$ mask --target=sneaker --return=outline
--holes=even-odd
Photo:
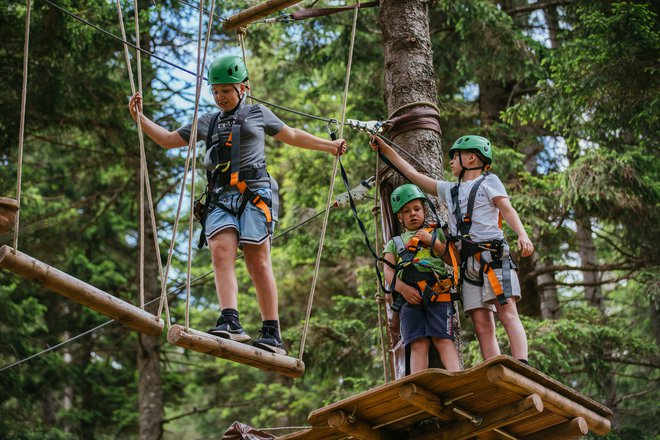
[[[270,352],[282,355],[286,355],[287,353],[284,347],[282,340],[276,336],[276,329],[271,327],[264,327],[260,330],[261,336],[257,339],[252,341],[252,345]]]
[[[243,329],[239,322],[226,319],[222,316],[220,316],[215,327],[207,331],[207,333],[223,338],[239,342],[245,342],[250,340],[251,338]]]

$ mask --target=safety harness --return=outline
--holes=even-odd
[[[218,207],[240,218],[248,203],[252,203],[263,212],[267,220],[268,230],[272,232],[272,223],[277,206],[277,187],[272,178],[268,174],[265,162],[242,169],[240,167],[241,151],[241,128],[254,105],[243,105],[229,115],[221,111],[214,115],[210,124],[206,142],[209,158],[215,166],[213,170],[207,172],[207,186],[205,191],[197,200],[195,206],[195,215],[200,221],[202,228],[199,243],[199,249],[206,244],[205,224],[206,217],[211,210]],[[235,186],[242,196],[238,209],[234,209],[219,202],[220,195],[219,188]],[[246,180],[257,180],[268,177],[271,191],[272,199],[260,196],[247,185]],[[206,204],[200,201],[206,195]],[[271,212],[274,204],[276,208]]]
[[[484,275],[486,276],[500,304],[507,305],[507,299],[512,296],[511,277],[511,269],[517,268],[510,254],[509,247],[505,239],[476,242],[471,239],[470,234],[474,204],[477,192],[480,186],[490,173],[486,170],[484,174],[474,183],[470,192],[466,212],[462,215],[459,202],[459,193],[460,181],[452,187],[450,192],[454,209],[453,214],[456,220],[457,230],[457,235],[450,235],[447,227],[444,234],[454,243],[461,242],[460,259],[460,279],[474,285],[484,286]],[[472,256],[480,265],[479,278],[475,279],[468,275],[468,259]],[[493,269],[502,269],[502,283],[500,283]],[[491,262],[487,261],[483,258],[484,252],[490,252]],[[455,258],[456,247],[452,244],[449,251],[453,253],[452,262]],[[501,213],[498,225],[501,229]]]
[[[404,297],[394,289],[398,272],[401,272],[401,281],[416,288],[422,297],[424,306],[437,302],[450,302],[454,299],[452,294],[456,291],[451,277],[438,273],[436,269],[422,260],[419,255],[423,249],[417,237],[413,237],[405,244],[401,236],[392,237],[400,261],[397,265],[391,287],[393,297],[392,310],[399,311],[406,301]],[[432,242],[429,250],[432,257],[441,258],[432,251],[437,237],[437,228],[433,225],[424,229],[432,235]],[[426,271],[420,270],[423,267]]]

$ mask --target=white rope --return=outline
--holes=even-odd
[[[332,197],[339,159],[339,155],[337,155],[334,161],[333,170],[329,188],[325,211],[324,221],[323,222],[313,277],[308,302],[305,318],[304,328],[302,333],[298,361],[302,361],[309,324],[313,302],[320,266],[321,259],[329,216],[330,208],[333,201]],[[341,116],[339,127],[339,139],[343,139],[343,132],[346,110],[352,63],[354,45],[359,7],[359,0],[355,5],[351,38],[345,81],[345,85],[343,93]]]
[[[16,254],[18,243],[21,207],[22,168],[24,144],[25,119],[27,90],[28,68],[29,46],[30,27],[31,15],[31,0],[27,0],[27,6],[25,26],[24,52],[23,63],[23,78],[21,100],[20,120],[19,129],[19,139],[17,165],[17,199],[18,209],[15,220],[14,230],[13,253]]]
[[[159,274],[162,280],[163,275],[162,264],[157,234],[157,226],[155,216],[155,212],[149,179],[144,142],[144,137],[141,122],[142,113],[137,111],[137,122],[140,152],[140,189],[139,208],[140,212],[139,225],[139,241],[140,245],[139,252],[139,273],[140,279],[139,296],[140,306],[143,310],[145,305],[144,298],[144,238],[145,234],[144,215],[144,202],[145,184],[153,234],[155,253],[159,270]],[[131,67],[126,35],[121,7],[119,0],[117,0],[118,17],[124,44],[123,44],[127,70],[132,94],[135,95],[136,90]],[[136,25],[136,35],[138,82],[140,94],[142,95],[141,64],[140,51],[139,26],[137,5],[134,1]],[[166,304],[166,319],[169,324],[170,321],[169,305]],[[159,312],[156,316],[160,317],[163,310],[159,308]]]

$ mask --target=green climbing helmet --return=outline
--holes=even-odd
[[[423,191],[417,186],[413,184],[405,184],[398,187],[392,192],[390,200],[392,209],[395,214],[407,203],[413,200],[420,199],[427,200],[427,198]]]
[[[456,150],[476,150],[482,157],[489,166],[492,162],[492,146],[489,140],[483,137],[475,135],[466,135],[457,139],[449,150],[449,156],[451,160]]]
[[[248,79],[248,71],[241,57],[233,55],[228,55],[217,58],[210,64],[208,74],[208,81],[209,85],[220,84],[235,84],[242,83]]]

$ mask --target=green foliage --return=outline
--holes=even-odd
[[[430,24],[445,146],[464,133],[483,134],[494,143],[494,172],[502,178],[537,249],[537,255],[557,266],[578,266],[575,222],[585,220],[591,226],[597,262],[614,268],[600,273],[603,279],[617,279],[602,286],[606,307],[602,310],[587,307],[579,269],[555,272],[562,318],[542,321],[537,310],[522,318],[529,337],[531,365],[615,409],[614,439],[650,438],[659,431],[654,412],[657,393],[658,252],[655,248],[660,190],[658,182],[658,45],[657,6],[643,2],[577,2],[558,7],[558,48],[552,49],[538,37],[549,27],[540,14],[508,13],[500,1],[430,2]],[[20,249],[106,291],[135,303],[137,247],[137,135],[126,109],[128,86],[121,45],[40,2],[33,9]],[[331,209],[303,360],[307,368],[303,378],[295,380],[163,344],[161,361],[167,435],[183,438],[214,437],[236,419],[260,427],[303,425],[309,411],[383,383],[383,373],[373,263],[349,209]],[[136,336],[114,324],[0,374],[0,438],[134,438],[138,436]],[[351,12],[289,24],[252,24],[246,39],[252,89],[256,97],[322,117],[339,117],[352,19]],[[45,291],[38,285],[1,272],[0,283],[0,361],[5,366],[105,322],[105,318]],[[274,240],[272,258],[279,289],[281,328],[290,355],[298,354],[322,223],[322,215]],[[280,183],[282,208],[276,236],[324,210],[334,162],[330,155],[285,146],[271,139],[266,147],[270,171]],[[0,195],[14,194],[22,63],[24,4],[0,0],[0,77],[5,85],[0,93]],[[388,116],[382,99],[384,70],[377,9],[360,10],[347,114],[350,119],[371,120]],[[152,2],[141,1],[142,43],[163,57],[194,68],[197,10],[177,1]],[[169,130],[186,121],[191,111],[192,79],[143,55],[146,112]],[[147,141],[152,188],[159,210],[162,254],[169,243],[185,151],[168,153]],[[203,331],[213,324],[219,313],[208,249],[193,254],[190,325]],[[342,159],[353,185],[374,174],[374,159],[365,134],[344,130],[350,152]],[[254,337],[261,321],[252,283],[241,260],[237,261],[241,320]],[[104,2],[63,0],[58,3],[118,35],[115,6]],[[184,211],[167,288],[173,290],[185,282],[187,228]],[[326,123],[273,109],[288,125],[328,137]],[[503,89],[499,121],[482,121],[487,86]],[[233,35],[221,34],[217,20],[209,56],[240,52]],[[522,260],[525,304],[539,298],[533,263]],[[466,367],[482,361],[469,321],[463,321]],[[170,295],[173,322],[184,322],[185,290]],[[364,201],[357,208],[373,242],[372,202]],[[216,13],[226,17],[252,2],[218,3]],[[500,325],[496,335],[504,353],[508,352],[508,339]],[[129,34],[133,11],[124,11]],[[346,190],[337,179],[333,197]],[[512,8],[530,4],[522,1],[505,2]],[[335,6],[337,2],[323,1],[314,6]],[[508,228],[505,233],[512,243],[516,235]],[[0,244],[10,243],[9,234],[0,237]],[[70,409],[63,403],[71,392]]]

